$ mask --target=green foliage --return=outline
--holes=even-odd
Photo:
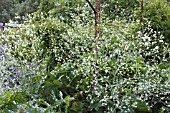
[[[59,3],[58,8],[64,7],[64,11],[70,11],[70,17],[67,21],[66,15],[59,14],[58,10],[47,8],[47,10],[43,12],[37,12],[30,16],[28,21],[18,29],[6,29],[1,36],[2,37],[0,43],[5,45],[5,52],[1,52],[5,57],[5,63],[2,58],[0,62],[2,65],[0,78],[1,78],[3,86],[1,84],[2,89],[0,96],[0,112],[5,113],[11,112],[26,113],[90,113],[126,113],[144,113],[169,112],[170,98],[169,94],[170,88],[170,70],[169,57],[166,56],[170,51],[167,43],[164,42],[162,35],[159,35],[153,31],[149,25],[145,27],[143,37],[138,33],[139,25],[139,21],[132,21],[127,23],[126,19],[111,20],[103,17],[101,23],[101,33],[99,41],[99,50],[97,58],[93,55],[93,49],[94,21],[90,18],[94,15],[90,15],[88,6],[80,7],[74,7],[76,11],[80,8],[82,13],[78,15],[71,11],[71,6],[69,9],[69,1],[62,1],[58,2],[52,0],[47,3]],[[96,66],[97,74],[97,78],[96,93],[93,92],[93,82],[94,66]],[[11,74],[21,83],[17,85],[6,75]],[[16,75],[9,69],[13,69],[17,67],[18,71]],[[149,59],[148,56],[154,56]],[[12,83],[12,87],[8,85]]]
[[[37,11],[39,7],[40,3],[40,0],[23,0],[21,1],[19,0],[15,2],[14,6],[15,8],[13,9],[17,12],[14,13],[16,13],[15,17],[16,15],[15,19],[14,17],[10,18],[21,23],[24,23],[22,22],[26,19],[24,18],[27,18],[27,15]]]
[[[144,10],[144,17],[151,21],[151,26],[154,31],[159,32],[163,35],[165,36],[165,42],[166,40],[169,44],[170,42],[169,38],[170,36],[170,12],[169,14],[170,10],[170,5],[168,1],[164,0],[152,0],[150,1],[145,5]]]
[[[9,20],[19,21],[17,22],[22,23],[28,14],[32,13],[38,10],[39,4],[40,4],[40,0],[1,0],[0,3],[1,4],[0,7],[0,22],[5,22],[5,23],[9,22]]]
[[[105,15],[111,19],[115,19],[116,18],[129,20],[133,19],[133,17],[134,9],[138,8],[139,4],[138,0],[105,0],[100,2],[102,2],[102,9]]]
[[[148,27],[146,29],[146,26],[144,32],[147,32],[143,35],[145,36],[139,37],[141,38],[139,47],[144,49],[141,50],[141,52],[142,56],[146,59],[144,60],[147,61],[151,63],[155,63],[166,62],[170,60],[169,57],[169,46],[168,48],[169,44],[163,40],[167,39],[160,33],[158,33],[151,28],[153,27],[149,24],[152,22],[144,22],[146,23]],[[153,51],[150,51],[151,50]]]
[[[44,17],[51,16],[58,19],[59,20],[63,22],[68,24],[68,25],[72,26],[72,24],[76,23],[76,19],[74,18],[79,18],[78,21],[82,21],[82,23],[86,24],[88,21],[94,18],[94,14],[92,10],[89,6],[88,3],[83,0],[59,0],[61,1],[55,0],[42,0],[41,2],[39,11],[44,13]]]
[[[14,16],[15,12],[13,10],[14,6],[13,5],[13,0],[1,0],[0,3],[1,4],[0,7],[0,22],[6,22],[11,18]]]

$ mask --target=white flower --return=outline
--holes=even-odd
[[[159,48],[159,46],[156,46],[154,49],[158,50]]]

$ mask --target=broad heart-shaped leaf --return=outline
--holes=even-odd
[[[144,62],[144,58],[138,58],[136,59],[138,63],[143,63]]]
[[[139,111],[144,112],[150,112],[151,113],[151,110],[147,104],[146,106],[146,102],[141,100],[136,101],[138,102],[134,102],[136,103],[136,107],[137,111],[138,111],[141,112]]]
[[[89,106],[90,109],[96,109],[94,110],[99,111],[99,109],[103,106],[102,103],[101,101],[100,103],[100,98],[95,99],[97,100],[93,100],[93,104],[92,102]]]
[[[55,85],[59,86],[63,84],[59,81],[57,80],[55,80],[53,81],[54,85]]]
[[[54,85],[49,81],[46,81],[45,84],[46,87]]]
[[[161,69],[167,69],[169,67],[165,64],[160,64],[159,67]]]

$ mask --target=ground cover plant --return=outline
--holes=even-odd
[[[80,0],[76,1],[63,1],[57,2],[54,0],[47,1],[43,0],[41,2],[40,11],[30,15],[29,18],[19,29],[7,28],[1,34],[0,44],[2,45],[1,50],[0,64],[1,62],[1,72],[0,77],[1,81],[0,104],[0,112],[5,113],[71,113],[168,113],[170,110],[170,61],[169,57],[170,51],[168,41],[164,40],[167,36],[156,30],[155,31],[151,20],[144,18],[143,32],[141,36],[140,26],[141,28],[140,20],[136,18],[137,13],[129,12],[135,18],[127,19],[126,14],[124,14],[118,18],[105,15],[108,10],[105,9],[101,10],[100,33],[100,37],[98,41],[98,53],[97,58],[94,54],[94,24],[95,26],[94,16],[88,3]],[[136,1],[129,10],[134,9],[141,3]],[[94,87],[94,70],[97,75],[96,83]],[[117,3],[110,1],[111,3],[121,5],[122,1]],[[110,7],[107,1],[102,3],[109,7]],[[43,10],[42,6],[46,4],[48,4]],[[54,7],[50,8],[51,4]],[[64,12],[59,12],[64,9]]]

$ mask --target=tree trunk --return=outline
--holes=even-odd
[[[100,0],[96,0],[96,5],[95,9],[89,0],[86,0],[91,8],[94,12],[95,16],[95,29],[94,44],[94,52],[95,60],[97,60],[98,54],[98,42],[100,34]],[[93,89],[94,95],[96,93],[96,89],[97,79],[97,61],[95,61],[94,63],[94,67],[93,82]]]
[[[100,32],[100,0],[96,0],[96,7],[95,20],[95,35],[94,39],[95,45],[95,49],[94,53],[97,57],[98,51],[98,43]]]
[[[98,42],[100,34],[100,0],[96,0],[96,5],[95,12],[96,10],[95,17],[95,29],[94,44],[94,53],[95,59],[97,59],[98,55]],[[97,79],[97,61],[96,61],[94,67],[93,83],[93,87],[94,93],[96,93],[96,89]]]
[[[140,0],[140,26],[141,38],[143,35],[143,0]]]

